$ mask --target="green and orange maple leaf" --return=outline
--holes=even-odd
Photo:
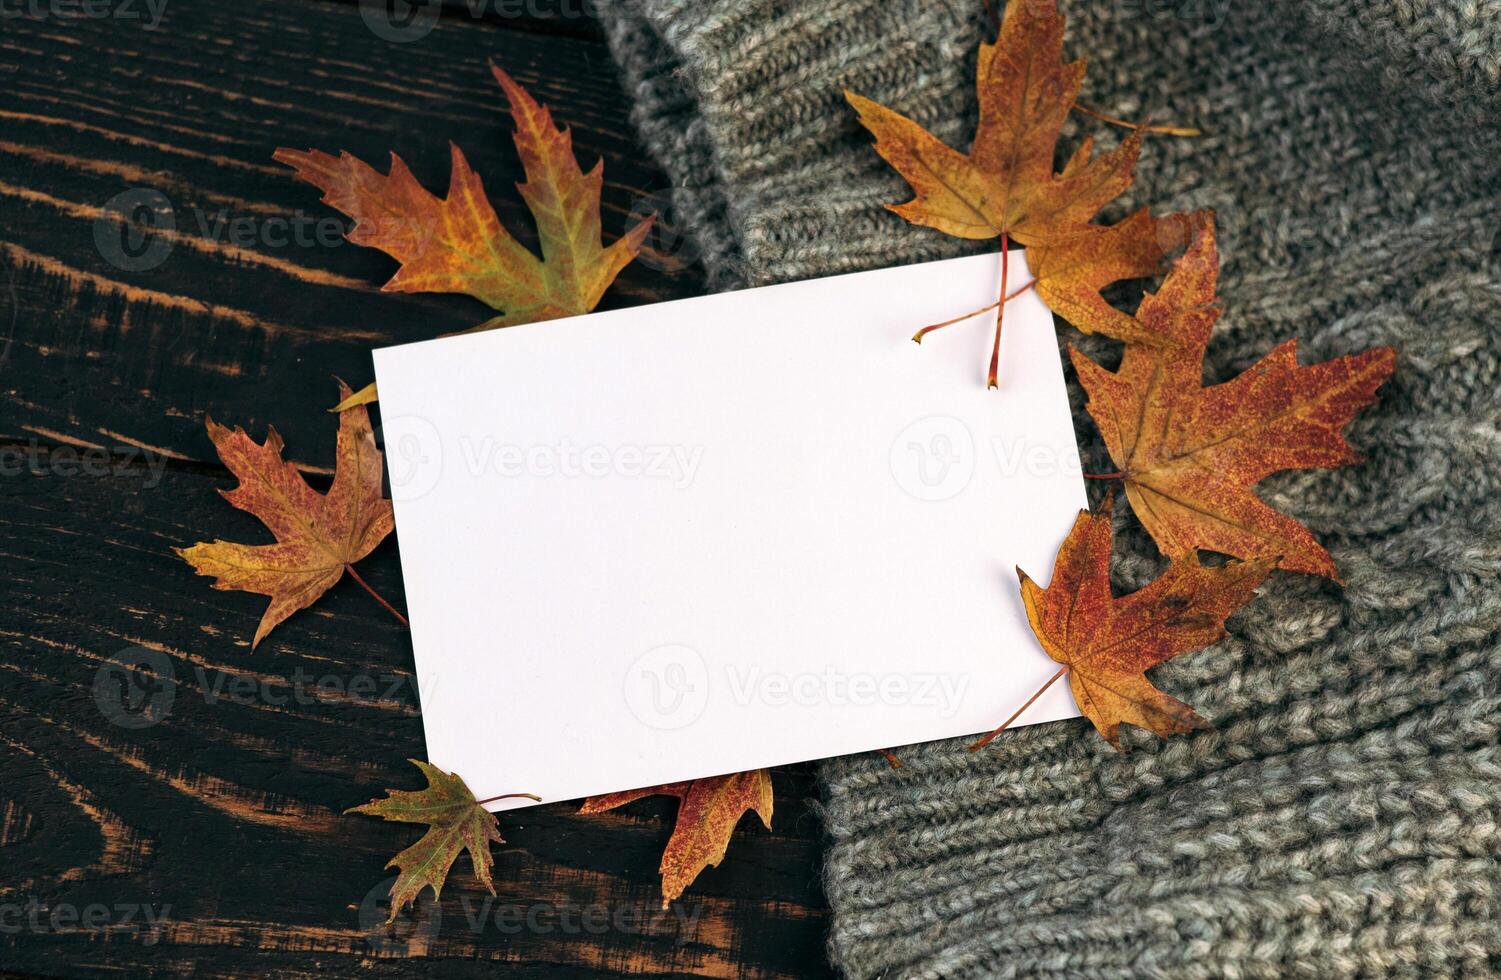
[[[1145,344],[1160,342],[1101,296],[1100,290],[1113,282],[1159,274],[1167,256],[1185,243],[1188,216],[1154,217],[1144,208],[1113,227],[1091,223],[1099,211],[1131,186],[1143,130],[1135,129],[1113,150],[1095,157],[1092,139],[1085,139],[1061,171],[1054,173],[1055,150],[1065,119],[1074,107],[1085,73],[1085,61],[1063,62],[1064,21],[1053,0],[1013,0],[1007,5],[995,44],[981,43],[977,74],[979,121],[969,154],[953,150],[909,118],[856,93],[845,92],[863,124],[876,138],[875,149],[912,186],[914,200],[887,207],[907,220],[964,239],[1000,239],[1003,265],[1000,300],[988,382],[994,388],[1007,285],[1006,252],[1011,239],[1025,246],[1034,287],[1045,303],[1080,330]]]
[[[374,438],[367,410],[361,407],[340,415],[337,439],[335,476],[326,495],[313,491],[294,464],[282,458],[283,442],[273,427],[260,445],[239,428],[229,429],[206,419],[207,432],[224,464],[240,481],[233,490],[219,492],[233,505],[258,517],[276,537],[275,544],[251,545],[216,540],[174,550],[201,575],[213,576],[215,589],[248,591],[272,598],[254,634],[252,649],[291,614],[312,604],[347,572],[358,579],[351,565],[368,555],[393,529],[392,504],[382,493],[383,458]],[[340,382],[341,397],[349,397],[349,388]]]
[[[447,198],[439,198],[422,187],[399,156],[393,153],[388,176],[344,151],[336,157],[318,150],[277,149],[273,158],[294,168],[298,177],[324,191],[323,201],[356,221],[348,240],[385,251],[400,263],[396,274],[382,287],[385,291],[462,293],[480,300],[502,313],[472,329],[483,330],[578,315],[592,311],[623,268],[637,256],[654,219],[643,219],[608,247],[602,245],[601,201],[603,160],[585,174],[573,153],[571,131],[557,128],[549,112],[497,65],[491,68],[507,97],[515,126],[514,140],[527,179],[517,187],[534,220],[542,253],[540,258],[506,231],[462,151],[451,144],[451,176]],[[375,389],[368,386],[339,408],[374,401]]]
[[[600,813],[651,795],[672,795],[681,800],[674,829],[664,850],[661,865],[663,908],[680,896],[705,867],[718,865],[724,858],[734,829],[744,812],[754,811],[769,830],[773,811],[773,794],[769,770],[745,772],[592,797],[584,802],[581,813]]]
[[[429,825],[427,831],[418,841],[395,856],[385,867],[400,869],[391,889],[391,905],[387,922],[394,920],[402,907],[417,900],[424,888],[431,888],[435,900],[439,898],[447,876],[461,852],[468,851],[477,878],[493,894],[491,842],[503,843],[496,817],[485,809],[461,777],[414,758],[410,761],[427,777],[428,787],[419,791],[387,790],[387,796],[346,811],[384,818],[385,820]],[[496,799],[518,796],[537,799],[529,794],[510,794]]]
[[[619,273],[637,254],[653,219],[643,220],[607,248],[602,245],[600,202],[603,177],[602,160],[586,175],[573,155],[571,133],[557,128],[549,112],[498,66],[491,68],[507,96],[516,126],[514,140],[528,180],[517,186],[535,221],[542,252],[540,259],[506,231],[460,148],[451,146],[452,170],[447,198],[439,198],[422,188],[400,157],[392,154],[390,175],[384,175],[346,152],[335,157],[318,150],[277,149],[273,158],[295,168],[299,178],[323,190],[325,202],[356,221],[348,240],[388,252],[401,266],[383,289],[390,291],[465,293],[504,313],[480,325],[482,329],[589,313]]]
[[[1309,366],[1298,365],[1296,340],[1286,341],[1233,380],[1205,388],[1202,361],[1218,311],[1216,304],[1218,257],[1212,220],[1200,222],[1194,241],[1155,294],[1146,295],[1135,316],[1145,332],[1174,339],[1171,346],[1145,347],[1127,344],[1119,370],[1112,373],[1075,350],[1070,355],[1089,400],[1087,406],[1121,475],[1134,513],[1168,557],[1185,557],[1202,548],[1242,558],[1280,558],[1280,568],[1338,578],[1332,557],[1302,524],[1266,505],[1250,488],[1279,469],[1344,466],[1360,459],[1341,434],[1344,426],[1370,402],[1395,368],[1395,352],[1387,346]]]

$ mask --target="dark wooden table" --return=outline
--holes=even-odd
[[[428,338],[479,322],[487,311],[467,298],[381,294],[392,260],[341,241],[344,222],[270,158],[276,146],[346,149],[377,165],[396,150],[430,189],[446,189],[449,139],[462,145],[513,231],[532,233],[513,183],[520,175],[501,98],[485,66],[494,57],[569,125],[582,160],[605,159],[604,226],[611,239],[666,186],[637,143],[600,31],[573,0],[500,0],[447,7],[425,36],[401,42],[366,21],[381,8],[333,0],[247,4],[204,0],[5,0],[0,7],[0,546],[0,970],[57,976],[382,974],[527,977],[594,975],[804,976],[826,973],[814,781],[806,766],[777,771],[775,831],[743,820],[724,866],[705,872],[678,906],[660,911],[656,867],[676,806],[664,797],[586,818],[567,802],[503,816],[492,900],[461,857],[442,898],[381,929],[387,860],[420,830],[341,813],[390,787],[417,788],[424,741],[407,634],[348,578],[252,653],[248,644],[265,599],[210,590],[170,549],[205,538],[269,542],[261,524],[224,503],[215,491],[232,485],[203,432],[205,414],[260,435],[273,423],[321,490],[332,462],[332,377],[368,382],[372,346]],[[606,308],[701,293],[701,274],[668,234],[661,260],[631,265],[605,301]],[[112,214],[142,201],[169,204],[176,230],[131,243]],[[375,588],[402,604],[395,538],[361,566]],[[527,753],[526,744],[495,744],[496,753]]]

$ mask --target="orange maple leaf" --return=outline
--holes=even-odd
[[[1182,245],[1187,226],[1185,215],[1156,219],[1143,209],[1113,228],[1089,224],[1100,209],[1130,187],[1141,144],[1141,129],[1135,129],[1116,149],[1094,158],[1092,139],[1085,139],[1060,173],[1054,174],[1054,158],[1059,134],[1079,92],[1085,70],[1084,60],[1063,63],[1064,21],[1053,0],[1013,0],[1007,5],[996,43],[980,46],[978,72],[979,123],[968,155],[948,147],[908,117],[851,92],[844,93],[876,140],[875,150],[907,180],[915,194],[913,201],[887,207],[909,221],[969,240],[998,237],[1004,264],[989,382],[994,388],[1004,302],[1007,295],[1005,258],[1010,238],[1028,247],[1028,261],[1040,298],[1080,330],[1143,343],[1158,342],[1129,317],[1106,304],[1098,291],[1112,282],[1157,274],[1167,254]]]
[[[1119,750],[1119,726],[1127,722],[1164,736],[1209,726],[1193,709],[1159,690],[1145,677],[1145,671],[1177,655],[1206,647],[1225,635],[1225,618],[1249,601],[1275,565],[1274,560],[1232,561],[1219,568],[1202,567],[1195,555],[1178,559],[1151,584],[1123,598],[1113,597],[1108,576],[1113,537],[1110,500],[1097,515],[1082,511],[1058,553],[1049,587],[1042,589],[1018,567],[1022,596],[1030,625],[1050,657],[1064,666],[1048,684],[1067,673],[1076,705],[1104,737]]]
[[[258,517],[276,536],[276,544],[248,545],[216,540],[174,550],[201,575],[213,576],[215,589],[248,591],[272,597],[255,633],[252,648],[291,614],[312,604],[341,578],[346,570],[364,585],[351,565],[369,554],[393,529],[392,503],[382,495],[383,457],[374,440],[367,409],[359,407],[340,414],[334,479],[327,494],[314,492],[294,465],[282,458],[283,442],[273,427],[263,444],[257,444],[239,426],[232,430],[206,419],[208,433],[222,461],[240,482],[233,490],[219,491],[231,504]],[[341,382],[341,397],[349,397],[350,389]]]
[[[1110,372],[1073,349],[1070,354],[1089,399],[1087,406],[1122,477],[1134,512],[1167,556],[1180,558],[1205,548],[1242,558],[1280,558],[1281,568],[1338,578],[1332,558],[1303,525],[1263,503],[1250,488],[1269,474],[1283,469],[1339,466],[1360,460],[1340,431],[1360,409],[1369,404],[1395,367],[1395,352],[1387,346],[1313,365],[1298,366],[1296,340],[1285,342],[1233,380],[1205,388],[1202,382],[1202,360],[1215,319],[1218,260],[1212,219],[1201,221],[1194,241],[1155,294],[1144,298],[1136,315],[1146,331],[1176,339],[1173,346],[1150,348],[1127,345],[1119,370]]]
[[[734,828],[746,811],[754,810],[770,830],[773,808],[772,785],[769,770],[757,770],[592,797],[586,800],[581,809],[582,813],[599,813],[651,795],[677,796],[681,802],[675,825],[661,859],[663,908],[680,896],[705,867],[718,865],[725,856]]]
[[[448,196],[441,199],[425,190],[395,153],[387,176],[344,151],[337,158],[318,150],[277,149],[273,158],[296,169],[298,177],[324,191],[323,201],[356,221],[347,238],[354,243],[384,250],[401,264],[384,291],[465,293],[504,313],[474,329],[488,329],[582,314],[592,311],[616,276],[637,254],[653,220],[648,216],[607,248],[602,246],[601,214],[602,160],[584,175],[572,151],[570,131],[557,129],[549,112],[498,67],[491,68],[506,93],[516,125],[514,140],[528,180],[517,186],[535,221],[542,252],[540,259],[503,228],[476,175],[457,146],[451,145],[452,169]]]

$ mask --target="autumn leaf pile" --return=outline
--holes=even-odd
[[[1063,61],[1064,22],[1053,0],[1011,0],[994,44],[981,44],[978,62],[979,125],[967,154],[946,146],[903,114],[854,93],[846,93],[879,154],[909,182],[914,198],[889,208],[910,222],[965,239],[997,239],[1002,259],[997,303],[920,330],[914,340],[994,308],[996,323],[987,383],[999,385],[999,354],[1006,301],[1030,289],[1074,328],[1124,342],[1120,364],[1112,371],[1072,348],[1069,356],[1089,399],[1087,408],[1115,465],[1125,499],[1168,563],[1159,578],[1129,596],[1115,597],[1109,584],[1114,492],[1098,513],[1081,513],[1059,552],[1046,589],[1018,569],[1023,606],[1043,650],[1061,666],[1051,680],[974,749],[995,738],[1050,685],[1066,675],[1081,713],[1118,749],[1124,723],[1167,736],[1208,725],[1193,709],[1154,687],[1145,671],[1169,658],[1212,645],[1275,568],[1339,579],[1333,559],[1307,528],[1259,499],[1254,484],[1279,470],[1346,465],[1358,460],[1341,431],[1395,369],[1395,353],[1387,347],[1304,367],[1291,339],[1230,381],[1205,387],[1203,359],[1217,318],[1218,257],[1212,213],[1154,216],[1144,207],[1113,225],[1095,223],[1100,211],[1130,187],[1146,133],[1173,129],[1134,126],[1115,148],[1099,155],[1086,137],[1055,172],[1059,138],[1070,112],[1100,115],[1077,104],[1086,64]],[[457,292],[482,300],[498,313],[475,330],[588,313],[642,246],[650,218],[604,247],[600,216],[602,163],[584,174],[573,154],[570,137],[524,89],[496,67],[516,125],[515,142],[528,180],[517,187],[535,221],[542,255],[531,253],[504,228],[462,152],[453,146],[450,191],[441,199],[421,186],[397,156],[385,175],[350,155],[281,149],[274,156],[324,193],[324,201],[356,221],[349,240],[387,252],[399,265],[386,290]],[[277,540],[272,544],[199,543],[178,552],[216,587],[270,596],[252,645],[348,575],[406,622],[353,568],[392,531],[392,504],[381,495],[382,462],[365,406],[378,398],[373,384],[355,393],[340,383],[336,471],[328,493],[316,493],[288,460],[273,429],[264,444],[208,421],[209,438],[241,484],[224,497],[262,520]],[[391,916],[429,887],[437,897],[460,853],[468,851],[477,879],[492,892],[490,843],[501,841],[496,818],[459,776],[417,761],[429,784],[423,791],[391,791],[354,812],[428,826],[422,838],[396,856]],[[582,812],[601,813],[653,794],[678,798],[678,817],[661,862],[663,905],[682,894],[704,868],[721,862],[740,817],[754,811],[769,829],[773,806],[770,774],[759,770],[594,797]],[[1167,275],[1131,314],[1115,307],[1100,292],[1113,283]],[[1012,240],[1025,247],[1031,280],[1010,284],[1008,252]],[[1201,551],[1229,557],[1205,565]]]
[[[1049,656],[1063,666],[1047,684],[1067,675],[1079,710],[1118,748],[1120,724],[1130,723],[1165,736],[1204,726],[1202,718],[1146,681],[1145,670],[1173,656],[1208,646],[1224,635],[1225,618],[1246,603],[1274,567],[1339,579],[1333,559],[1302,524],[1266,505],[1251,488],[1277,470],[1346,465],[1359,460],[1341,430],[1374,396],[1395,367],[1395,352],[1385,347],[1311,366],[1299,366],[1296,340],[1285,342],[1230,382],[1204,387],[1204,354],[1217,318],[1218,259],[1212,212],[1154,218],[1145,208],[1110,227],[1091,223],[1098,211],[1130,186],[1144,131],[1136,126],[1116,149],[1096,157],[1087,137],[1058,172],[1052,169],[1063,122],[1077,104],[1086,65],[1062,60],[1064,21],[1053,0],[1011,0],[994,45],[981,44],[978,62],[979,123],[968,155],[946,146],[907,117],[853,93],[846,93],[882,156],[911,184],[914,200],[888,207],[909,221],[964,238],[998,238],[1003,256],[995,341],[988,380],[995,387],[1002,315],[1009,297],[1004,253],[1011,238],[1026,246],[1033,287],[1053,311],[1083,332],[1104,334],[1126,344],[1119,367],[1111,372],[1072,347],[1069,354],[1089,399],[1087,408],[1113,460],[1133,512],[1171,563],[1161,577],[1136,593],[1117,600],[1110,592],[1111,508],[1080,517],[1062,546],[1046,590],[1018,570],[1028,620]],[[1187,245],[1156,293],[1146,294],[1133,316],[1109,306],[1098,290],[1110,283],[1154,274],[1179,245]],[[1201,550],[1236,559],[1215,568],[1200,565]],[[974,747],[980,748],[1014,720],[1030,702]]]

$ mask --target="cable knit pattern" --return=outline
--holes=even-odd
[[[1078,720],[1020,729],[973,756],[957,741],[905,748],[899,772],[872,755],[824,763],[833,961],[851,977],[1496,975],[1501,969],[1501,444],[1501,11],[1497,0],[1122,0],[1067,4],[1069,50],[1090,60],[1083,100],[1114,115],[1202,125],[1206,138],[1149,140],[1136,187],[1104,217],[1113,220],[1135,206],[1218,209],[1224,316],[1208,349],[1207,379],[1231,378],[1284,338],[1299,337],[1308,361],[1391,343],[1402,355],[1396,377],[1348,433],[1367,461],[1341,470],[1280,474],[1258,487],[1264,499],[1304,520],[1333,552],[1346,586],[1279,572],[1215,648],[1161,666],[1153,680],[1216,722],[1218,730],[1162,742],[1137,731],[1118,755]],[[880,205],[906,199],[906,186],[875,155],[840,93],[845,86],[909,114],[960,148],[972,135],[974,50],[985,31],[980,4],[966,0],[606,0],[599,5],[646,141],[673,178],[677,222],[697,237],[716,286],[758,284],[960,254],[977,246],[907,225]],[[1161,571],[1161,557],[1121,505],[1114,577],[1118,592],[1140,587]],[[1076,386],[1070,385],[1085,459],[1105,460]],[[1063,331],[1064,337],[1107,359],[1112,344]],[[1067,137],[1102,127],[1076,119]]]

